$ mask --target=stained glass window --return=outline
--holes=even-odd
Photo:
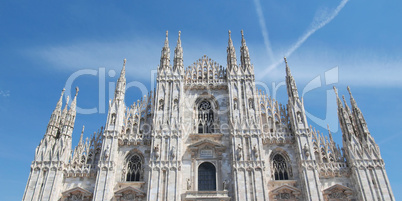
[[[127,172],[126,181],[139,181],[141,180],[142,168],[142,162],[140,157],[136,154],[129,158],[127,165]]]
[[[214,131],[213,126],[214,120],[214,116],[210,101],[208,101],[205,100],[201,102],[198,107],[198,133],[213,133]]]
[[[288,173],[288,169],[287,164],[283,156],[279,154],[276,154],[273,159],[273,168],[274,176],[275,180],[288,180],[289,178]]]

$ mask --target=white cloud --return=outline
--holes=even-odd
[[[0,96],[5,97],[9,97],[10,95],[10,91],[8,91],[0,90]]]
[[[151,80],[150,70],[156,70],[160,60],[160,53],[163,46],[164,37],[153,39],[144,37],[140,39],[126,40],[111,42],[87,41],[74,43],[67,45],[58,45],[33,48],[28,50],[28,54],[35,59],[39,58],[49,64],[50,67],[62,70],[75,71],[86,69],[97,69],[101,67],[106,67],[106,69],[113,69],[120,72],[123,63],[123,59],[127,58],[126,71],[126,75],[135,79],[142,80]],[[205,54],[222,65],[226,66],[226,47],[216,48],[215,45],[204,41],[182,41],[182,45],[184,50],[184,63],[187,67]],[[170,39],[171,59],[173,65],[174,50],[176,43],[176,38]]]
[[[402,87],[402,79],[399,78],[402,73],[402,58],[396,55],[395,57],[389,56],[393,53],[379,52],[375,50],[367,50],[363,51],[355,50],[346,50],[342,52],[326,47],[304,47],[302,51],[295,53],[288,61],[291,71],[298,85],[305,84],[318,76],[324,76],[325,72],[335,67],[339,67],[339,80],[338,84],[345,85],[367,86],[380,87]],[[285,65],[283,61],[278,68],[272,69],[265,77],[259,76],[268,66],[264,60],[258,59],[251,61],[254,63],[257,80],[279,81],[285,79]],[[252,59],[259,56],[263,58],[262,55],[251,55]]]
[[[156,69],[159,62],[161,49],[163,45],[163,36],[157,39],[147,38],[135,39],[130,41],[100,42],[87,41],[74,43],[69,45],[57,45],[50,47],[42,47],[29,50],[29,54],[37,59],[39,58],[50,64],[49,66],[71,72],[71,70],[77,71],[84,69],[96,69],[103,67],[120,71],[124,58],[128,58],[126,68],[128,79],[147,81],[151,81],[150,71]],[[339,83],[346,85],[375,86],[402,86],[402,81],[399,76],[402,75],[402,58],[397,55],[393,57],[391,53],[387,52],[378,52],[375,50],[345,50],[341,52],[329,47],[313,47],[303,47],[303,51],[298,51],[291,56],[288,60],[292,73],[298,83],[306,83],[316,77],[337,66],[339,67]],[[205,54],[223,66],[226,66],[226,47],[206,41],[199,39],[181,39],[184,51],[184,63],[187,67]],[[270,62],[267,58],[264,44],[248,45],[251,52],[251,60],[255,68],[256,80],[266,82],[264,83],[283,81],[285,76],[285,65],[282,60],[278,63],[279,68],[271,69],[267,75],[261,75],[270,67]],[[170,41],[171,55],[171,63],[173,63],[174,50],[176,43],[176,37],[171,37]],[[1,95],[5,96],[10,94],[3,91]],[[237,59],[240,60],[240,54]]]

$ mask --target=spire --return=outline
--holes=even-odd
[[[67,110],[70,97],[68,96],[67,95],[66,102],[65,106],[62,112],[62,122],[67,114],[67,111],[69,110]]]
[[[76,92],[72,102],[71,103],[70,108],[67,113],[66,116],[65,120],[63,124],[69,126],[71,129],[63,130],[63,134],[68,134],[70,137],[72,134],[72,130],[74,128],[75,119],[76,115],[76,107],[77,97],[79,89],[80,88],[76,87]],[[69,133],[64,133],[67,132]],[[67,108],[67,105],[66,106]],[[66,111],[66,108],[65,109]],[[64,111],[63,112],[64,114]]]
[[[168,31],[166,31],[166,36],[164,46],[162,49],[161,53],[160,68],[165,68],[169,67],[170,63],[170,51],[168,37]]]
[[[70,106],[70,110],[68,111],[72,111],[74,114],[75,117],[76,107],[76,101],[79,89],[80,88],[76,87],[76,92],[72,102]]]
[[[342,97],[346,111],[349,113],[347,114],[351,114],[351,112],[349,108],[345,99],[345,97],[343,94]]]
[[[293,98],[297,99],[299,98],[296,84],[294,79],[292,75],[291,74],[290,69],[288,65],[286,57],[284,57],[284,59],[286,66],[286,81],[288,94],[289,98]]]
[[[337,101],[338,109],[343,108],[342,103],[338,95],[338,92],[336,87],[334,85],[333,88],[336,95]]]
[[[177,45],[175,49],[174,64],[174,70],[179,69],[183,69],[183,50],[181,46],[181,30],[180,32],[179,30],[178,35]]]
[[[244,33],[242,29],[241,32],[242,38],[241,42],[243,47],[246,46],[246,42],[244,38]]]
[[[126,59],[123,60],[123,65],[120,75],[119,80],[124,79],[125,79],[125,71]]]
[[[286,76],[291,76],[290,68],[288,66],[287,59],[288,58],[284,57],[284,61],[286,66]]]
[[[64,87],[59,98],[59,99],[54,110],[51,115],[50,119],[48,123],[46,134],[47,135],[51,135],[55,136],[58,128],[59,128],[60,122],[61,111],[62,105],[62,101],[65,90]]]
[[[83,135],[85,126],[83,124],[83,126],[81,134],[80,139],[78,144],[81,145],[83,144]]]
[[[123,62],[123,66],[121,71],[120,76],[117,82],[115,92],[115,99],[124,99],[125,90],[126,80],[125,75],[125,71],[126,59],[124,59]]]
[[[233,47],[233,43],[231,37],[231,31],[229,30],[228,32],[229,36],[228,43],[228,47],[231,48]]]
[[[327,123],[327,128],[329,135],[330,143],[331,145],[335,145],[335,141],[334,143],[333,139],[330,129],[329,125]]]
[[[357,104],[354,98],[353,97],[349,86],[347,86],[347,90],[348,90],[350,96],[350,100],[352,107],[352,109],[356,109],[354,108],[358,109]]]
[[[64,87],[61,93],[60,97],[57,103],[56,107],[54,111],[59,111],[60,113],[62,105],[62,99],[65,91]]]
[[[359,109],[355,100],[353,97],[349,86],[348,85],[347,89],[349,93],[350,97],[350,101],[352,106],[352,113],[355,119],[356,124],[360,134],[363,134],[365,140],[368,137],[366,136],[370,134],[368,129],[367,124],[360,109]]]
[[[231,32],[230,30],[228,31],[229,37],[227,51],[227,67],[230,72],[235,66],[237,66],[236,59],[235,49],[233,45],[233,43],[231,37]]]
[[[244,71],[247,68],[251,66],[250,60],[248,47],[246,46],[246,42],[244,36],[243,30],[241,30],[242,39],[241,42],[242,44],[240,52],[241,50],[241,65]]]

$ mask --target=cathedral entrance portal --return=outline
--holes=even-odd
[[[207,162],[205,162],[201,164],[198,169],[198,190],[201,191],[216,191],[216,170],[215,166],[211,163]]]

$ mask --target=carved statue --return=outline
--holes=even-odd
[[[109,156],[109,149],[110,149],[109,145],[107,145],[105,150],[104,153],[104,160],[106,160]]]
[[[171,150],[171,156],[173,160],[175,157],[175,151],[176,153],[175,148],[175,146],[173,146]]]
[[[190,190],[191,188],[191,182],[189,178],[187,180],[187,190]]]
[[[156,159],[159,158],[159,144],[155,146],[154,149],[154,154]]]
[[[258,158],[259,154],[258,156],[258,151],[256,147],[256,145],[253,146],[253,151],[255,158]]]
[[[116,118],[114,113],[113,115],[112,113],[111,120],[111,124],[114,125],[115,125]]]
[[[302,120],[301,113],[297,113],[297,119],[298,123],[302,123]]]
[[[241,159],[242,155],[242,147],[239,143],[237,149],[238,159]]]
[[[303,149],[305,153],[306,158],[308,158],[310,154],[309,148],[308,148],[307,144],[305,144]]]
[[[253,99],[249,99],[249,105],[250,109],[254,109]]]

